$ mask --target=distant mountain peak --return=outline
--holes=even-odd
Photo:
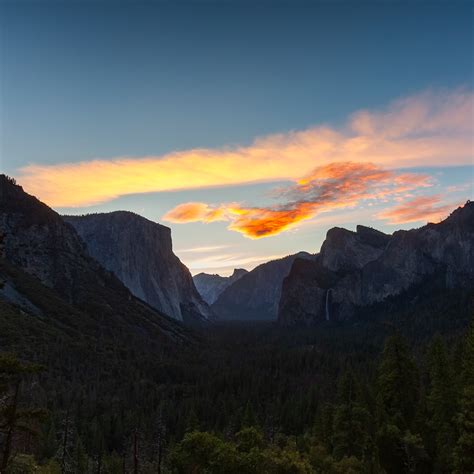
[[[248,270],[241,268],[235,268],[230,278],[240,277],[248,273]]]
[[[205,301],[209,304],[213,304],[225,289],[249,272],[247,270],[240,268],[235,268],[231,276],[225,277],[215,274],[207,274],[202,272],[194,276],[193,279],[197,289]]]
[[[217,317],[226,320],[276,320],[281,290],[282,281],[287,275],[295,259],[311,259],[315,257],[305,251],[261,264],[245,274],[226,288],[211,306]]]

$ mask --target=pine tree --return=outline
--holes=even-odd
[[[333,454],[335,459],[341,459],[345,456],[354,456],[361,460],[369,443],[369,422],[370,416],[368,411],[359,401],[359,389],[352,373],[348,372],[341,380],[338,397],[339,403],[335,409],[333,427]]]
[[[430,348],[428,356],[429,376],[429,389],[427,399],[428,414],[429,416],[428,424],[435,442],[434,443],[432,456],[435,460],[434,471],[439,472],[452,471],[452,454],[455,437],[454,417],[456,409],[456,396],[454,378],[450,365],[445,345],[442,339],[437,337],[433,342]]]
[[[45,417],[44,410],[22,406],[22,385],[25,381],[28,375],[35,374],[44,369],[40,365],[23,363],[14,356],[9,354],[0,354],[0,439],[2,440],[0,457],[0,472],[6,472],[10,462],[15,434],[20,432],[29,433],[35,432],[32,428],[33,424]]]
[[[406,345],[400,335],[396,334],[388,338],[385,344],[381,361],[379,365],[377,381],[377,391],[381,398],[386,413],[393,424],[404,430],[410,427],[414,419],[418,399],[419,391],[418,387],[419,383],[417,369],[409,353]]]
[[[81,439],[79,436],[77,436],[74,450],[75,464],[75,472],[78,474],[86,474],[88,471],[88,466],[89,462],[88,457]]]
[[[474,471],[474,321],[468,332],[465,343],[463,364],[462,371],[462,390],[460,404],[460,409],[457,418],[459,433],[459,437],[457,441],[454,454],[456,471],[460,473],[468,473]]]
[[[256,417],[253,409],[250,403],[251,402],[247,402],[242,418],[242,428],[255,426],[257,423]]]
[[[424,450],[418,434],[412,432],[419,395],[419,383],[417,369],[402,338],[397,334],[387,338],[379,366],[376,384],[377,388],[377,417],[380,424],[377,432],[378,444],[378,449],[382,466],[388,473],[406,472],[424,456]]]

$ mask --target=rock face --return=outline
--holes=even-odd
[[[72,225],[86,244],[89,254],[108,270],[114,273],[133,294],[164,313],[178,320],[191,323],[211,317],[211,311],[196,289],[191,274],[187,268],[172,251],[171,230],[167,227],[153,222],[131,212],[118,211],[116,212],[78,216],[63,216],[64,220]]]
[[[312,260],[313,256],[305,252],[300,253],[262,264],[243,276],[223,291],[211,307],[219,319],[228,320],[250,320],[254,321],[271,320],[277,320],[278,304],[280,297],[282,283],[296,258]]]
[[[318,256],[312,261],[295,260],[288,276],[283,283],[278,316],[279,322],[284,325],[304,324],[309,325],[326,320],[343,320],[351,318],[358,309],[384,301],[387,297],[400,295],[414,286],[422,284],[433,278],[441,279],[445,288],[474,288],[474,203],[468,202],[465,206],[457,209],[444,221],[408,231],[398,231],[389,236],[370,228],[358,226],[356,233],[337,228],[330,230]]]
[[[332,271],[346,273],[361,268],[369,262],[374,260],[379,257],[390,240],[390,236],[374,229],[358,225],[355,233],[351,231],[341,228],[334,228],[329,230],[322,246],[320,254],[321,264],[326,268]]]
[[[46,323],[54,324],[63,331],[80,329],[79,334],[88,334],[92,337],[103,337],[122,338],[125,333],[130,339],[135,337],[146,345],[151,341],[160,341],[171,338],[177,341],[185,332],[182,327],[162,313],[153,309],[133,296],[121,282],[88,254],[84,243],[71,225],[65,222],[57,213],[27,193],[10,178],[0,174],[0,299],[34,315],[43,317]]]
[[[193,277],[194,283],[198,291],[204,300],[209,304],[213,304],[224,290],[247,273],[249,272],[244,269],[235,269],[232,275],[228,277],[223,277],[217,274],[213,274],[199,273]]]

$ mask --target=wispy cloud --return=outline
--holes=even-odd
[[[195,247],[182,249],[178,249],[177,248],[176,253],[208,253],[213,252],[224,249],[230,247],[227,245],[217,245],[215,246],[207,246]]]
[[[440,204],[442,199],[440,195],[435,195],[431,196],[422,196],[409,200],[404,203],[388,209],[378,214],[378,218],[386,220],[391,224],[399,224],[415,222],[438,222],[443,219],[456,207],[462,204],[462,202],[446,204]]]
[[[216,270],[214,271],[229,270],[235,268],[245,268],[250,269],[261,263],[281,258],[285,256],[284,254],[256,255],[252,255],[237,253],[230,253],[228,254],[221,254],[213,255],[187,260],[186,264],[190,269],[194,273],[205,270],[206,271]]]
[[[464,193],[469,192],[469,195],[473,196],[474,194],[474,181],[470,179],[470,181],[464,183],[453,185],[447,187],[446,190],[449,193]],[[473,173],[473,177],[474,179],[474,175]]]
[[[354,206],[363,200],[384,199],[388,196],[394,196],[414,189],[431,186],[431,178],[425,174],[407,173],[397,173],[369,163],[344,162],[346,163],[333,163],[317,168],[294,185],[279,189],[278,195],[285,202],[271,207],[247,207],[233,203],[214,206],[203,203],[185,203],[168,212],[162,219],[176,223],[199,222],[213,222],[215,213],[219,214],[219,221],[224,219],[230,222],[228,228],[241,233],[247,237],[255,239],[278,234],[291,228],[299,222],[312,218],[319,213],[335,209]],[[202,210],[200,219],[194,209]]]
[[[101,203],[128,194],[167,191],[285,180],[296,181],[314,169],[335,162],[366,162],[389,168],[471,164],[473,155],[472,120],[474,96],[471,91],[457,90],[448,92],[427,92],[396,101],[381,111],[360,111],[351,116],[345,125],[339,128],[323,126],[258,138],[249,146],[185,150],[160,156],[124,157],[108,160],[97,160],[51,165],[33,164],[20,169],[17,177],[28,191],[54,207],[80,207]]]

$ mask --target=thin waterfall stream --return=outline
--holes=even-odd
[[[325,313],[326,321],[330,321],[330,316],[329,299],[331,289],[328,289],[326,293],[325,311]]]

